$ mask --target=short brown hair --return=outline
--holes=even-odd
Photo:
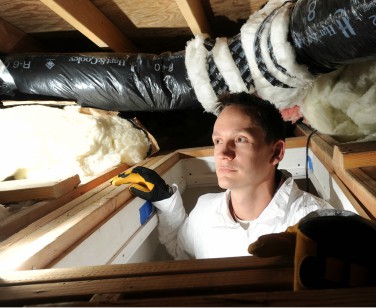
[[[218,113],[222,112],[223,109],[228,106],[235,105],[241,106],[248,115],[256,122],[259,127],[263,129],[266,135],[265,140],[268,144],[280,140],[285,140],[286,128],[286,124],[283,119],[281,114],[275,105],[253,94],[242,92],[240,93],[230,93],[220,96],[217,108]]]

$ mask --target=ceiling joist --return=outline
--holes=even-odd
[[[74,0],[39,0],[44,4],[79,31],[98,46],[102,48],[109,48],[116,52],[139,52],[138,48],[89,0],[82,0],[78,1]]]
[[[175,0],[179,8],[181,13],[184,17],[194,35],[202,33],[207,33],[210,37],[211,33],[211,30],[200,1],[198,0]]]

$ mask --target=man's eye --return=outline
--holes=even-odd
[[[248,140],[244,137],[238,137],[235,139],[236,143],[242,143],[247,141]]]
[[[214,139],[213,141],[214,145],[221,144],[222,143],[220,139]]]

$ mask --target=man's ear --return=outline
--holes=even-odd
[[[272,162],[275,166],[276,165],[283,159],[285,151],[285,141],[281,140],[277,140],[279,141],[276,141],[273,148],[274,148],[274,152],[272,158]]]

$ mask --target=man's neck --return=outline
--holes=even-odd
[[[259,185],[255,188],[253,187],[231,190],[231,197],[229,206],[233,205],[232,206],[234,215],[238,218],[242,220],[253,220],[259,217],[260,215],[269,204],[279,186],[281,180],[278,173],[278,176],[273,179],[264,182]]]

